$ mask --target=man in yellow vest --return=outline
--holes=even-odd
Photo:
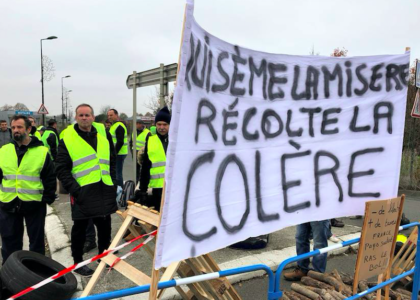
[[[145,146],[146,141],[148,138],[150,134],[151,136],[150,132],[145,126],[144,122],[140,119],[139,118],[136,122],[136,151],[140,151],[141,148]],[[137,162],[136,169],[136,177],[137,183],[139,181],[140,173],[140,169],[141,167],[139,163]],[[133,143],[133,137],[130,141],[130,149],[132,154],[134,153],[133,148],[134,150]],[[138,160],[135,158],[133,159],[137,161]]]
[[[34,118],[31,116],[28,117],[28,118],[31,123],[31,129],[30,136],[34,136],[38,138],[41,142],[41,135],[37,130],[36,122]]]
[[[48,122],[48,126],[44,132],[42,136],[42,141],[44,144],[48,149],[52,159],[55,161],[57,154],[58,143],[59,139],[59,135],[57,131],[57,121],[51,118]]]
[[[86,229],[91,218],[96,227],[98,236],[98,253],[101,253],[109,247],[111,240],[111,215],[117,211],[116,196],[116,174],[115,170],[116,160],[114,147],[110,134],[106,132],[106,137],[97,130],[93,123],[95,117],[92,107],[87,104],[80,104],[76,109],[75,117],[77,124],[67,128],[62,140],[60,141],[56,163],[57,178],[62,182],[63,186],[70,194],[73,225],[71,235],[71,245],[72,255],[75,263],[83,262],[83,250],[86,238]],[[85,266],[75,271],[75,272],[84,277],[91,277],[94,271]],[[106,131],[102,125],[100,130]]]
[[[169,136],[168,136],[171,118],[170,112],[167,107],[163,107],[157,114],[155,118],[156,130],[156,135],[150,135],[146,142],[140,179],[140,190],[136,192],[134,200],[148,206],[154,206],[156,210],[160,211],[160,207],[165,173],[166,157],[166,153],[169,141]],[[148,188],[152,188],[152,199],[149,201],[147,194]]]
[[[119,118],[118,111],[114,109],[110,109],[107,114],[108,118],[112,123],[112,125],[109,131],[112,137],[113,142],[115,150],[117,154],[117,163],[116,167],[117,173],[117,181],[119,186],[123,187],[123,171],[124,161],[128,153],[127,129],[124,123],[121,122]]]
[[[3,265],[12,252],[22,250],[23,243],[24,225],[25,221],[30,243],[29,250],[45,255],[44,230],[46,211],[46,203],[51,204],[55,199],[56,178],[53,164],[48,153],[48,149],[36,138],[29,136],[32,127],[27,117],[22,115],[14,115],[11,120],[11,125],[13,141],[0,149],[0,233],[2,240],[2,251]]]

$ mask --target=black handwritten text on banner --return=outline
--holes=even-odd
[[[269,54],[235,46],[210,35],[194,21],[191,3],[188,7],[182,47],[181,67],[175,92],[166,177],[167,186],[158,243],[157,267],[166,266],[171,262],[213,251],[250,237],[272,232],[291,225],[337,217],[362,214],[367,200],[390,198],[397,195],[404,123],[409,54],[341,58]]]

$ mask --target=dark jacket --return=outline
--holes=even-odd
[[[124,126],[118,126],[115,132],[116,138],[115,152],[118,154],[119,150],[120,151],[124,144],[125,131],[123,127]],[[120,120],[119,122],[121,122]]]
[[[149,134],[146,138],[145,152],[144,150],[142,165],[141,170],[140,185],[140,189],[135,191],[134,197],[134,201],[143,205],[154,206],[157,211],[160,211],[161,200],[163,188],[152,188],[152,195],[151,199],[145,200],[147,198],[146,194],[150,180],[150,174],[151,162],[148,155],[148,141],[150,136]],[[166,155],[169,140],[168,139],[168,135],[163,136],[158,133],[157,135],[160,139],[162,143]]]
[[[59,135],[56,129],[52,127],[47,127],[46,130],[50,130],[54,132],[56,136],[55,138],[55,136],[51,134],[49,136],[46,140],[48,144],[50,147],[50,151],[54,161],[56,160],[57,154],[57,149],[56,138],[59,139]]]
[[[110,173],[114,186],[108,186],[101,181],[81,187],[73,177],[71,172],[73,164],[64,140],[60,140],[58,150],[57,159],[55,163],[58,178],[62,183],[64,188],[69,191],[71,196],[72,218],[74,220],[84,219],[105,216],[112,214],[117,210],[116,197],[116,157],[111,135],[107,131],[107,137],[110,147]],[[97,152],[97,133],[96,128],[92,126],[91,132],[85,132],[80,130],[76,123],[73,127],[79,135]]]
[[[41,202],[35,201],[22,201],[17,197],[9,203],[4,203],[0,202],[0,208],[5,211],[16,213],[19,212],[23,213],[35,210],[46,203],[51,204],[55,201],[56,181],[56,176],[53,163],[49,155],[47,155],[44,165],[41,171],[41,180],[44,188],[42,200]],[[15,141],[11,141],[14,144],[18,159],[18,165],[20,165],[24,155],[27,152],[28,148],[43,146],[43,143],[36,138],[31,136],[31,141],[27,146],[23,145],[19,147]],[[3,178],[3,173],[0,168],[0,183]]]
[[[0,148],[5,145],[11,142],[12,140],[12,135],[10,127],[9,129],[8,127],[6,131],[1,131],[0,129]]]

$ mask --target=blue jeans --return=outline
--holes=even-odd
[[[117,155],[116,172],[117,184],[123,188],[123,171],[124,161],[127,155]]]
[[[296,250],[298,255],[304,254],[310,251],[310,241],[309,239],[312,231],[314,243],[314,250],[317,249],[323,248],[328,246],[328,238],[329,220],[325,220],[323,221],[318,221],[301,224],[297,226],[296,239]],[[325,272],[327,261],[327,253],[323,254],[312,257],[312,265],[314,270],[321,273]],[[310,258],[298,261],[298,267],[307,273],[309,269]]]

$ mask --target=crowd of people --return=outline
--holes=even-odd
[[[70,202],[73,224],[71,232],[71,251],[75,263],[83,262],[83,254],[97,247],[99,255],[110,246],[111,239],[111,215],[117,211],[116,192],[119,186],[123,188],[123,165],[129,149],[138,151],[142,154],[137,161],[137,179],[140,183],[140,187],[133,196],[132,200],[148,206],[154,206],[159,212],[164,179],[169,128],[171,116],[166,106],[156,114],[154,128],[147,129],[141,119],[136,122],[136,144],[128,143],[128,134],[126,125],[120,121],[118,111],[112,108],[108,112],[108,119],[104,124],[95,122],[94,109],[88,104],[80,104],[75,111],[75,123],[58,133],[56,120],[48,120],[48,127],[37,126],[34,118],[21,115],[16,115],[11,118],[9,129],[5,120],[0,120],[0,233],[2,241],[2,253],[3,265],[12,253],[23,248],[24,221],[29,239],[29,250],[45,255],[44,230],[47,204],[52,204],[57,198],[57,178],[70,195]],[[83,277],[90,277],[95,272],[86,265],[74,271]],[[148,197],[148,188],[152,188],[152,196]]]
[[[76,108],[75,117],[76,123],[69,126],[58,134],[56,120],[49,120],[47,128],[36,126],[35,118],[18,115],[12,116],[10,130],[5,120],[0,121],[0,232],[2,240],[2,252],[3,264],[12,253],[22,249],[25,219],[31,250],[45,255],[44,236],[44,229],[47,204],[52,204],[57,197],[56,192],[57,177],[65,190],[69,191],[73,226],[71,232],[71,251],[75,263],[83,262],[83,254],[97,247],[100,254],[109,247],[111,240],[111,215],[117,211],[116,192],[119,186],[123,188],[123,165],[129,149],[133,155],[134,149],[138,151],[136,180],[139,184],[132,201],[160,210],[166,163],[166,156],[169,140],[168,136],[171,116],[167,107],[162,108],[155,116],[155,127],[147,129],[141,119],[136,121],[136,144],[128,140],[127,127],[119,118],[118,110],[112,109],[108,111],[108,118],[104,124],[95,122],[94,109],[88,104],[81,104]],[[302,254],[310,251],[310,239],[314,240],[314,249],[320,249],[328,246],[328,240],[338,241],[331,231],[331,226],[344,227],[344,223],[335,219],[305,223],[297,226],[296,239],[296,254]],[[295,281],[308,273],[310,261],[306,259],[298,262],[298,266],[294,271],[284,274],[285,279]],[[325,253],[312,258],[312,268],[319,272],[325,272],[327,259]],[[83,277],[90,277],[95,272],[86,265],[74,271]],[[152,189],[151,197],[148,194],[148,188]]]

